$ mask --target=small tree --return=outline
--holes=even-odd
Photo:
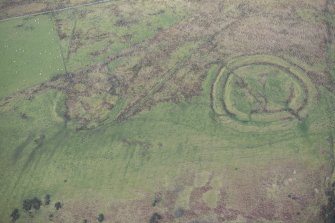
[[[31,200],[32,206],[35,210],[39,210],[42,203],[41,200],[36,197],[35,197]]]
[[[44,203],[45,205],[49,205],[51,200],[51,196],[48,194],[46,194],[44,199]]]
[[[149,221],[149,223],[159,223],[162,218],[162,216],[160,214],[156,213],[154,213],[151,217]]]
[[[99,222],[103,222],[105,218],[103,214],[101,212],[98,216],[98,220]]]
[[[62,206],[61,202],[56,202],[55,205],[56,210],[60,210],[58,209],[62,208]]]
[[[14,209],[11,214],[10,217],[11,217],[11,221],[14,222],[18,220],[20,216],[19,211],[18,209]]]
[[[22,206],[25,211],[30,211],[32,207],[32,203],[30,199],[26,199],[23,201],[23,205]]]

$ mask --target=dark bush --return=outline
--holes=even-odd
[[[36,210],[39,210],[41,205],[42,205],[42,204],[41,200],[36,197],[32,198],[34,199],[26,199],[23,201],[23,205],[22,206],[23,210],[28,211],[26,212],[31,211],[32,208]]]
[[[98,220],[99,222],[103,222],[105,218],[103,214],[101,212],[98,216]]]
[[[19,211],[18,209],[14,209],[11,214],[10,217],[11,217],[11,221],[14,222],[19,219],[20,216]]]
[[[32,207],[32,203],[30,199],[25,199],[23,202],[22,208],[26,211],[30,211]]]
[[[51,200],[51,196],[48,194],[46,194],[44,199],[44,203],[45,205],[49,205]]]
[[[36,197],[34,197],[31,201],[32,206],[35,210],[39,210],[41,205],[42,205],[42,204],[41,200]]]
[[[160,214],[156,213],[154,213],[151,217],[149,221],[149,223],[159,223],[162,218],[162,216]]]
[[[62,203],[60,202],[56,202],[55,205],[56,210],[58,210],[62,208]]]

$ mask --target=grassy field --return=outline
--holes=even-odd
[[[60,50],[59,40],[52,21],[49,16],[40,16],[21,20],[15,20],[3,22],[0,23],[0,52],[1,56],[0,65],[1,69],[0,98],[2,98],[31,86],[47,81],[54,75],[64,73],[64,68]]]
[[[108,125],[95,130],[79,132],[66,128],[55,110],[62,97],[53,92],[43,93],[28,103],[18,102],[16,111],[2,112],[1,121],[2,130],[1,135],[6,140],[1,142],[1,155],[5,161],[1,163],[2,175],[1,187],[3,214],[4,219],[13,207],[20,206],[21,199],[35,196],[42,197],[48,193],[55,199],[63,201],[65,207],[77,198],[83,202],[95,202],[99,211],[108,212],[108,203],[121,199],[142,199],[165,186],[170,187],[182,171],[190,171],[197,176],[202,173],[214,174],[217,179],[228,177],[221,171],[229,173],[229,180],[222,183],[227,186],[236,180],[243,184],[249,180],[243,178],[251,167],[264,168],[274,162],[279,162],[272,168],[278,168],[283,163],[290,162],[294,169],[300,163],[307,165],[313,170],[331,161],[327,152],[329,148],[327,139],[332,129],[314,127],[307,135],[298,127],[285,131],[265,133],[257,136],[246,133],[237,132],[210,119],[209,86],[205,86],[204,96],[196,97],[189,103],[184,103],[180,105],[162,104],[146,114],[141,115],[122,124]],[[79,220],[71,215],[72,208],[60,210],[54,217],[64,218],[65,223]],[[34,215],[34,219],[42,219],[54,212],[52,208],[44,207]],[[319,118],[310,118],[308,127],[317,124],[323,125]],[[30,118],[20,122],[20,113],[25,113]],[[301,169],[296,175],[300,177],[308,173]],[[35,140],[45,135],[43,142],[39,145]],[[321,110],[314,110],[315,114],[323,116]],[[319,173],[318,177],[321,181],[325,173]],[[324,149],[325,155],[320,154],[320,146]],[[303,190],[297,182],[294,187]],[[76,208],[82,209],[80,202]],[[191,189],[198,186],[191,184]],[[37,117],[48,117],[43,119]]]
[[[334,82],[334,54],[331,50],[334,31],[331,6],[320,1],[268,1],[182,1],[136,1],[123,0],[103,3],[25,18],[17,18],[0,22],[0,223],[15,222],[62,222],[67,223],[98,222],[101,213],[100,221],[114,223],[222,223],[294,223],[332,222],[335,218],[333,213],[334,183],[335,103]],[[18,1],[16,5],[3,1],[1,10],[6,11],[1,17],[9,17],[14,10],[20,11],[23,3]],[[81,4],[82,0],[62,2],[63,6]],[[58,4],[46,1],[44,10]],[[326,34],[328,43],[323,42]]]

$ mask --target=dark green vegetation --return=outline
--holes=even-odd
[[[55,205],[54,205],[56,210],[58,210],[62,208],[62,203],[60,202],[56,202]]]
[[[42,205],[42,201],[39,198],[35,197],[34,197],[30,199],[25,199],[23,200],[21,209],[24,213],[23,212],[23,217],[29,216],[31,218],[35,217],[33,216],[39,213],[38,212],[43,204]],[[15,208],[10,215],[12,222],[16,222],[20,217],[20,210],[17,208]],[[49,196],[49,204],[50,202],[50,195],[46,195]],[[45,205],[47,205],[46,203]]]
[[[14,209],[10,216],[11,217],[11,221],[14,222],[18,220],[20,216],[19,211],[18,209]]]
[[[44,205],[49,205],[51,200],[51,196],[48,194],[46,195],[45,196],[44,201]]]
[[[162,220],[162,216],[160,214],[156,213],[154,213],[151,217],[149,221],[149,223],[158,223]]]
[[[36,197],[29,199],[24,199],[22,202],[22,209],[14,208],[10,215],[11,222],[17,222],[21,216],[24,220],[30,219],[29,221],[35,222],[37,221],[41,221],[40,217],[42,212],[48,213],[48,221],[57,221],[61,219],[56,218],[60,216],[56,214],[63,208],[63,204],[59,201],[55,202],[53,206],[54,207],[48,206],[51,202],[51,196],[50,194],[46,194],[44,200],[45,198],[45,201],[44,205],[40,199]],[[98,222],[102,222],[106,219],[105,218],[104,214],[100,213],[96,219]],[[84,218],[83,222],[88,222],[88,220]],[[40,209],[44,209],[44,211],[42,210]]]
[[[31,199],[25,199],[23,202],[22,208],[26,211],[29,211],[33,209],[38,210],[40,209],[42,203],[41,200],[36,197],[35,197]]]
[[[161,223],[165,222],[188,223],[250,222],[254,223],[327,222],[334,221],[334,180],[335,88],[334,17],[334,2],[321,0],[313,1],[212,0],[140,1],[122,0],[98,3],[34,16],[11,19],[0,22],[0,170],[0,222],[84,222]],[[85,1],[44,1],[4,1],[0,5],[2,18],[80,4]]]
[[[101,212],[98,216],[97,220],[99,221],[97,222],[103,222],[105,218],[103,214]]]

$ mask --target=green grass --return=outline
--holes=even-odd
[[[215,65],[211,70],[207,79],[204,83],[202,96],[193,98],[191,102],[176,104],[164,103],[125,122],[119,124],[111,123],[98,129],[78,132],[71,128],[64,127],[64,123],[60,121],[55,110],[62,110],[56,106],[61,105],[62,96],[50,91],[39,95],[31,101],[18,101],[15,110],[2,111],[0,118],[2,140],[0,141],[1,155],[5,161],[0,163],[2,169],[0,186],[2,195],[0,202],[2,209],[1,218],[6,220],[11,209],[15,207],[20,207],[22,199],[34,196],[42,197],[46,193],[50,193],[55,199],[67,202],[74,199],[99,199],[102,205],[116,199],[131,199],[142,197],[134,191],[152,192],[158,190],[157,186],[170,182],[185,168],[185,162],[192,170],[218,172],[224,167],[228,168],[243,167],[246,162],[251,165],[269,162],[273,159],[285,159],[292,156],[305,162],[318,163],[324,162],[326,158],[316,154],[319,145],[325,145],[324,139],[330,131],[320,128],[313,131],[307,130],[308,139],[306,142],[306,132],[297,127],[283,131],[269,131],[260,135],[238,132],[211,119],[211,115],[209,95],[211,82],[215,76]],[[312,112],[308,121],[309,126],[321,123],[315,115],[319,115],[321,108],[327,114],[327,110],[322,103],[320,108]],[[125,138],[130,141],[138,140],[152,144],[148,150],[138,145],[128,145],[122,142]],[[39,148],[34,141],[42,134],[46,134],[44,142]],[[208,193],[205,200],[213,205],[214,199],[212,194]],[[21,121],[20,115],[23,111],[30,118]],[[41,217],[46,209],[39,211],[37,219]],[[19,155],[15,155],[15,151],[20,151]],[[207,177],[198,184],[203,184]]]
[[[114,122],[115,117],[128,105],[124,98],[111,98],[116,107],[102,117],[108,119],[98,128],[81,131],[76,131],[76,123],[63,121],[65,94],[54,90],[46,90],[35,95],[31,100],[19,98],[0,108],[0,222],[9,222],[9,215],[13,208],[21,208],[23,198],[41,197],[48,193],[52,196],[52,204],[48,207],[43,206],[35,215],[33,220],[21,211],[20,223],[31,221],[45,223],[49,214],[54,212],[53,204],[57,201],[62,201],[66,207],[60,211],[65,218],[64,222],[76,222],[73,211],[66,206],[75,201],[81,201],[85,204],[93,202],[99,212],[109,211],[111,202],[140,199],[166,188],[174,189],[179,177],[186,173],[195,173],[194,182],[182,189],[177,200],[176,207],[189,208],[189,199],[193,188],[204,186],[212,175],[212,190],[204,194],[203,199],[212,208],[216,207],[219,192],[224,184],[228,190],[235,191],[234,182],[248,183],[254,176],[247,175],[249,168],[261,170],[254,175],[265,173],[274,162],[294,164],[299,163],[307,167],[304,177],[308,178],[310,173],[331,164],[332,160],[329,139],[335,132],[334,108],[335,104],[334,94],[320,86],[316,87],[299,69],[279,58],[266,55],[233,58],[222,71],[217,63],[211,66],[203,83],[201,94],[189,100],[176,103],[161,102],[147,111],[143,111],[122,122]],[[281,65],[288,68],[302,78],[309,90],[309,105],[303,120],[278,125],[269,118],[260,123],[244,122],[226,114],[220,104],[214,102],[214,112],[211,106],[211,93],[215,93],[214,98],[221,102],[224,98],[224,89],[220,88],[225,80],[226,72],[242,64],[251,64],[260,60]],[[0,98],[44,81],[58,73],[63,73],[58,41],[50,17],[41,16],[28,19],[0,23],[0,51],[1,55],[0,65],[2,70]],[[78,30],[85,34],[93,29],[92,36],[99,32],[111,32],[111,39],[82,39],[83,46],[65,60],[69,70],[73,71],[96,63],[105,61],[107,57],[153,37],[159,28],[167,28],[180,21],[188,13],[178,9],[175,13],[172,7],[156,14],[162,8],[152,3],[149,11],[144,10],[141,18],[126,27],[114,26],[118,18],[104,11],[104,6],[93,6],[85,19],[81,19],[77,10],[59,13],[56,17],[65,21],[68,38],[61,40],[62,53],[66,58],[70,36]],[[240,75],[247,71],[244,77],[250,86],[260,93],[266,94],[280,107],[288,95],[283,90],[292,83],[298,97],[291,106],[301,103],[304,92],[299,87],[299,82],[281,72],[270,75],[269,84],[264,90],[259,82],[260,77],[252,75],[260,71],[273,72],[272,67],[251,65],[236,71]],[[198,41],[178,46],[164,65],[172,67],[194,54],[198,46]],[[237,87],[233,78],[228,89],[232,95],[230,102],[242,113],[251,113],[250,101]],[[119,65],[140,63],[140,57],[132,56],[113,61],[108,66],[108,73],[112,74]],[[102,96],[84,98],[92,105],[98,106]],[[150,93],[161,87],[169,79],[168,75],[162,78],[158,84]],[[132,19],[133,9],[123,9],[126,19]],[[106,51],[96,57],[91,55],[93,51],[107,47]],[[132,35],[130,42],[124,42],[122,35]],[[314,181],[304,187],[314,189]],[[228,194],[227,199],[234,199],[234,195]],[[141,104],[152,97],[148,95]],[[263,128],[265,122],[271,128]],[[23,27],[15,27],[24,22]],[[324,174],[320,173],[321,181]]]
[[[62,61],[60,54],[58,40],[54,28],[52,20],[47,16],[40,16],[23,19],[25,20],[20,19],[2,22],[0,24],[0,67],[1,71],[0,94],[0,99],[18,91],[43,82],[49,79],[54,75],[64,73]]]
[[[253,108],[252,106],[253,100],[253,98],[249,98],[250,96],[246,93],[242,91],[237,89],[238,90],[233,91],[231,96],[231,100],[234,101],[234,104],[237,110],[242,112],[246,114],[250,114]],[[238,88],[237,85],[236,87]]]
[[[108,11],[107,5],[97,5],[91,7],[84,19],[81,18],[80,11],[74,10],[65,11],[56,15],[56,19],[60,19],[62,26],[62,31],[66,34],[65,38],[61,40],[62,50],[66,58],[66,64],[69,71],[76,71],[86,66],[105,61],[108,56],[117,54],[134,45],[154,37],[161,29],[165,29],[175,24],[183,19],[188,14],[181,7],[174,10],[172,8],[152,2],[153,3],[144,3],[145,7],[139,3],[133,4],[131,7],[124,3],[120,3],[121,8],[126,8],[120,11],[121,15],[116,16],[113,11]],[[69,49],[75,45],[73,39],[79,42],[78,47],[75,51],[69,52]],[[124,20],[127,24],[123,26],[117,25],[120,19]],[[99,38],[99,34],[106,35]],[[113,5],[112,2],[109,6]],[[79,35],[76,37],[73,35]]]
[[[298,81],[281,70],[272,68],[268,66],[259,65],[261,66],[247,66],[237,69],[229,81],[232,82],[232,87],[231,98],[237,110],[247,114],[254,110],[266,105],[266,109],[273,111],[282,109],[288,106],[291,108],[298,108],[303,102],[305,91]],[[286,104],[291,93],[293,89],[293,96],[288,105]],[[240,87],[242,80],[245,86],[241,86]],[[267,102],[266,104],[265,98]]]

